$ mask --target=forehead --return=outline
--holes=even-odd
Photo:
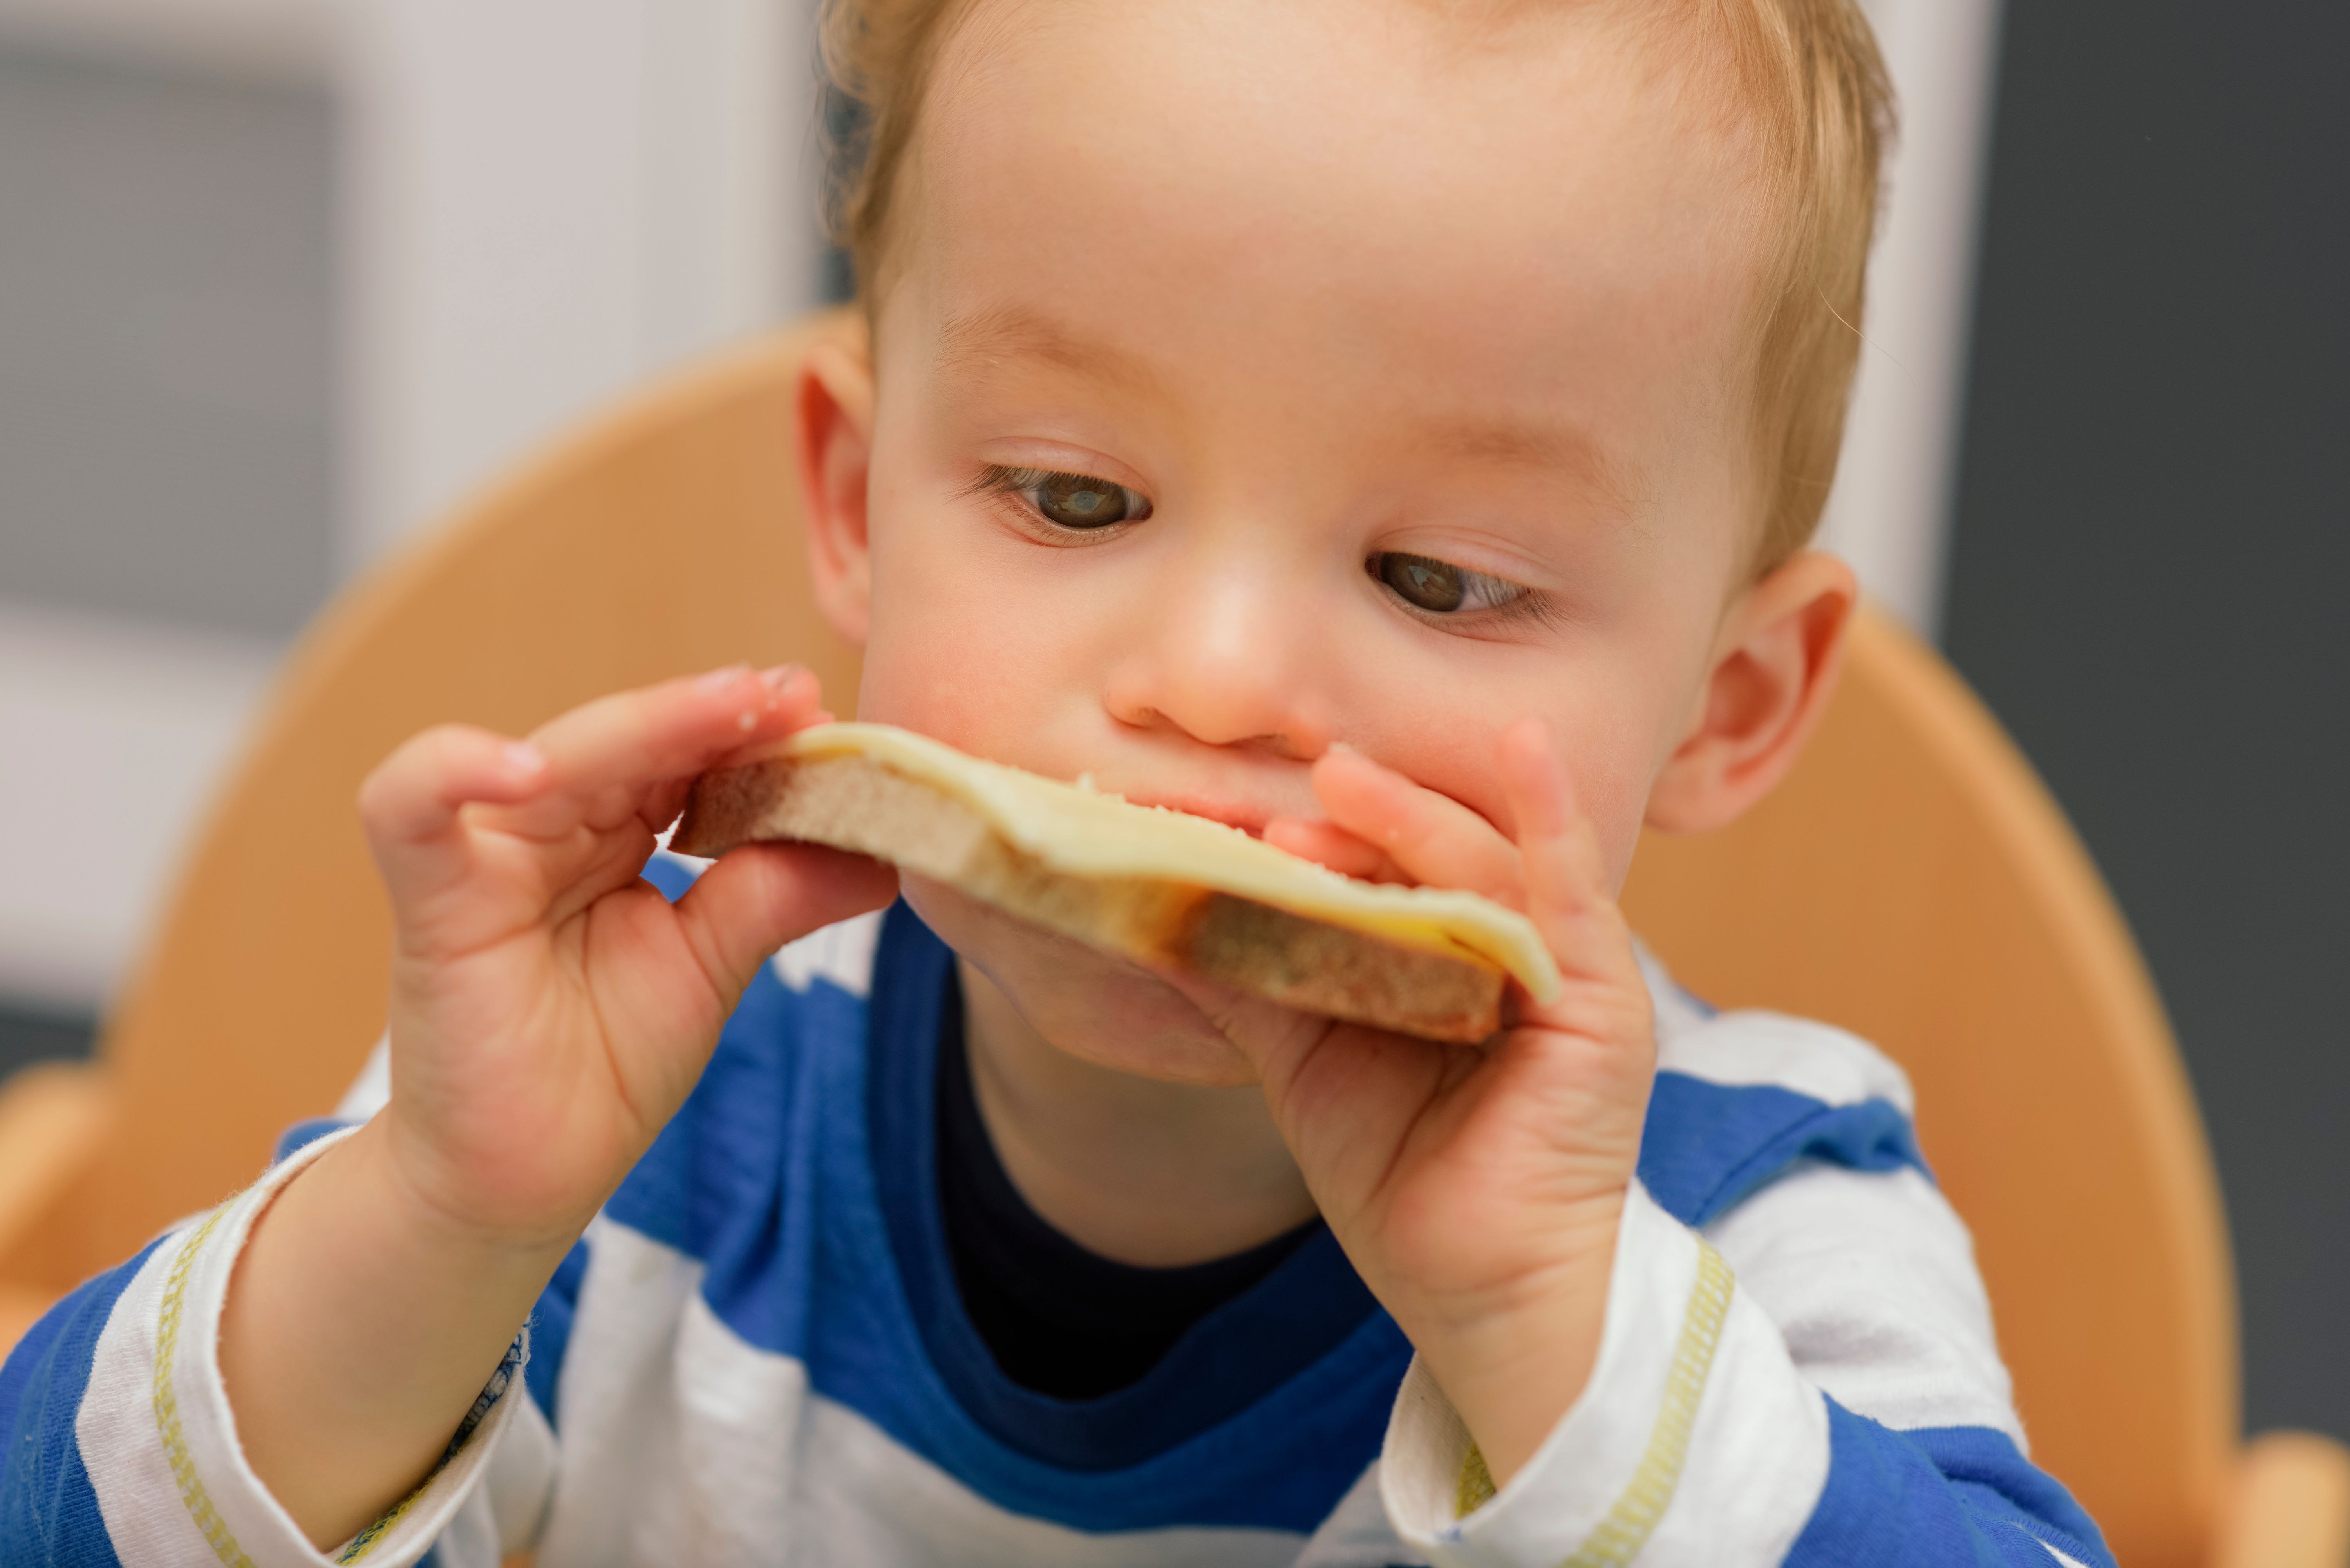
[[[1754,272],[1750,169],[1699,82],[1596,5],[1534,4],[1499,20],[1417,0],[983,0],[945,44],[900,197],[901,275],[919,278],[949,356],[972,369],[1015,351],[1146,379],[1171,343],[1221,354],[1230,377],[1317,374],[1346,387],[1382,386],[1458,401],[1551,404],[1563,395],[1619,404],[1721,394],[1740,350]]]

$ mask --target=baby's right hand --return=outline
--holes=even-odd
[[[360,811],[393,906],[397,934],[388,1010],[394,1094],[381,1132],[399,1180],[439,1219],[493,1241],[561,1245],[579,1231],[691,1092],[734,1003],[767,953],[802,934],[889,900],[895,875],[874,862],[811,846],[756,845],[729,853],[673,907],[639,874],[695,776],[726,753],[823,722],[816,680],[804,670],[738,667],[602,699],[560,716],[521,742],[471,727],[442,726],[412,738],[367,779]]]

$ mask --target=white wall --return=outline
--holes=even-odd
[[[570,420],[680,358],[754,330],[815,302],[821,251],[814,223],[815,64],[806,0],[356,0],[348,59],[351,369],[344,559],[353,566],[449,505]]]
[[[1890,200],[1873,261],[1864,350],[1835,488],[1828,504],[1821,542],[1849,558],[1877,599],[1930,639],[1939,629],[1965,382],[1982,190],[1987,169],[2001,0],[1865,0],[1901,100],[1903,130],[1887,179]]]
[[[276,648],[251,637],[0,603],[0,819],[12,826],[6,871],[0,877],[0,996],[68,1013],[90,1012],[111,993],[176,863],[181,839],[201,809],[273,667]]]

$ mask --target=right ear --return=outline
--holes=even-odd
[[[796,403],[797,457],[805,531],[818,607],[829,624],[845,639],[862,650],[869,624],[870,556],[867,510],[876,386],[862,320],[850,330],[819,342],[809,352],[799,371]]]

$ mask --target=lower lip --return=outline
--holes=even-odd
[[[1261,837],[1264,825],[1271,820],[1271,815],[1249,813],[1195,799],[1173,798],[1151,799],[1128,795],[1127,799],[1135,804],[1162,808],[1199,817],[1235,828],[1253,837]]]

